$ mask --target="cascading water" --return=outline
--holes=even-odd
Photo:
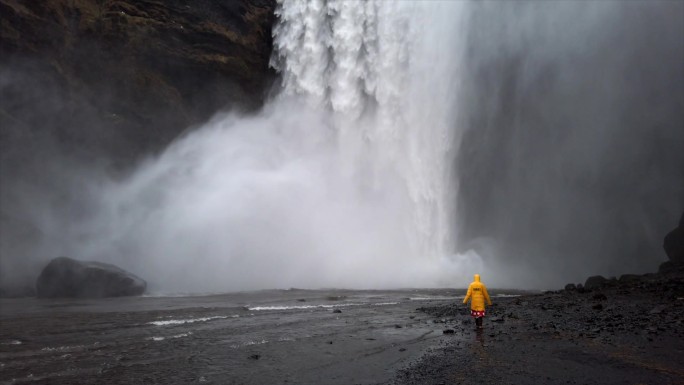
[[[336,132],[342,163],[367,174],[358,183],[369,183],[370,190],[386,188],[381,175],[388,172],[401,179],[401,187],[411,202],[410,221],[404,229],[412,244],[412,252],[419,256],[441,256],[453,250],[451,222],[455,189],[449,169],[457,135],[456,119],[458,68],[462,45],[458,38],[463,29],[463,3],[436,4],[372,1],[318,1],[282,1],[277,11],[279,22],[275,29],[274,65],[283,76],[283,95],[304,97],[312,108],[329,108]]]
[[[255,116],[224,114],[175,142],[159,157],[149,160],[123,181],[101,181],[88,187],[78,205],[89,209],[67,227],[60,221],[42,221],[45,233],[51,235],[50,249],[37,251],[46,255],[61,254],[116,263],[147,279],[153,291],[214,291],[298,287],[417,287],[451,286],[466,283],[479,260],[476,255],[453,255],[453,223],[456,185],[451,175],[459,138],[457,113],[464,2],[312,1],[283,1],[277,8],[273,61],[282,76],[282,91]]]

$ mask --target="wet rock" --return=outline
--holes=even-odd
[[[670,261],[677,263],[684,264],[684,212],[680,219],[678,227],[673,230],[666,235],[663,242],[663,247]]]
[[[262,357],[261,356],[260,354],[253,354],[248,357],[249,359],[258,360]]]
[[[402,352],[406,351],[408,349],[404,348],[400,348],[399,351]]]
[[[592,298],[595,300],[599,300],[599,301],[603,300],[607,300],[607,297],[602,293],[597,293],[599,294],[595,294]]]
[[[603,310],[603,305],[599,303],[600,304],[596,304],[592,306],[592,309],[597,310]]]
[[[445,329],[444,331],[443,329],[443,334],[454,334],[455,332],[455,330],[451,329]]]
[[[591,290],[602,287],[603,285],[607,283],[608,280],[604,277],[599,275],[595,276],[592,276],[587,279],[584,285],[584,289]]]
[[[343,312],[339,309],[335,309],[331,312],[336,313],[341,313]]]
[[[659,266],[659,270],[657,271],[661,274],[682,273],[684,273],[684,263],[676,263],[672,261],[666,261]]]
[[[632,274],[624,274],[619,277],[619,282],[621,283],[625,283],[638,282],[642,280],[642,278],[640,275]]]
[[[659,305],[655,307],[648,313],[651,314],[660,314],[665,310],[666,306],[662,305]]]
[[[576,285],[574,283],[570,283],[566,285],[565,286],[565,290],[568,291],[573,291],[577,289]]]
[[[394,327],[398,329],[400,328],[404,328],[400,325],[398,324],[395,324]]]
[[[90,261],[80,261],[65,257],[58,257],[49,262],[37,279],[36,286],[38,297],[48,298],[63,297],[90,298],[97,298],[140,295],[144,293],[146,286],[146,282],[140,278],[114,265]]]
[[[49,118],[65,122],[71,130],[58,133],[78,145],[101,145],[123,157],[144,153],[146,149],[165,145],[190,125],[206,120],[218,110],[230,106],[248,108],[258,108],[264,100],[264,91],[269,87],[276,74],[269,66],[271,51],[275,1],[239,0],[224,2],[205,0],[192,1],[192,7],[181,1],[80,1],[60,0],[20,3],[10,0],[0,0],[3,27],[0,31],[1,69],[14,68],[21,76],[15,86],[35,89],[30,85],[37,84],[48,89],[57,99],[39,99],[42,103],[63,101],[64,105],[39,121]],[[27,120],[33,127],[34,117],[9,103],[3,103],[3,124],[11,121],[22,122],[21,128],[25,130]],[[132,140],[124,143],[101,139],[103,131],[90,129],[74,130],[73,126],[93,127],[93,117],[85,112],[90,111],[98,120],[97,124]],[[42,129],[44,124],[36,122],[35,129]]]
[[[493,322],[499,323],[503,323],[505,321],[503,317],[495,317],[497,318],[493,318],[492,321]]]

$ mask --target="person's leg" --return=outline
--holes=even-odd
[[[476,320],[476,324],[477,328],[482,328],[482,324],[483,318],[481,317],[477,317]]]

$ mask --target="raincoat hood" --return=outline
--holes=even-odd
[[[485,312],[485,303],[491,306],[492,304],[491,300],[486,287],[480,280],[480,275],[475,273],[474,277],[474,281],[469,286],[465,297],[463,301],[464,304],[471,300],[471,310],[481,312]]]

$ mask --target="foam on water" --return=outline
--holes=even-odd
[[[230,317],[228,316],[213,316],[211,317],[194,318],[188,319],[177,319],[158,321],[153,321],[148,323],[150,324],[160,326],[175,325],[191,323],[200,322],[204,322],[217,319],[225,319]]]
[[[399,302],[380,302],[378,303],[355,303],[333,304],[307,305],[284,305],[262,306],[248,307],[247,309],[251,311],[282,310],[301,310],[321,308],[327,309],[332,308],[358,306],[370,305],[371,306],[382,306],[395,305]]]
[[[248,341],[238,344],[234,344],[230,345],[231,348],[236,349],[247,346],[260,345],[268,343],[269,341],[262,339],[263,340],[253,341]]]
[[[190,336],[191,334],[192,336],[192,332],[187,332],[189,333],[183,333],[171,336],[166,337],[162,336],[155,336],[148,338],[148,340],[157,341],[162,341],[168,338],[173,339],[181,338]]]

